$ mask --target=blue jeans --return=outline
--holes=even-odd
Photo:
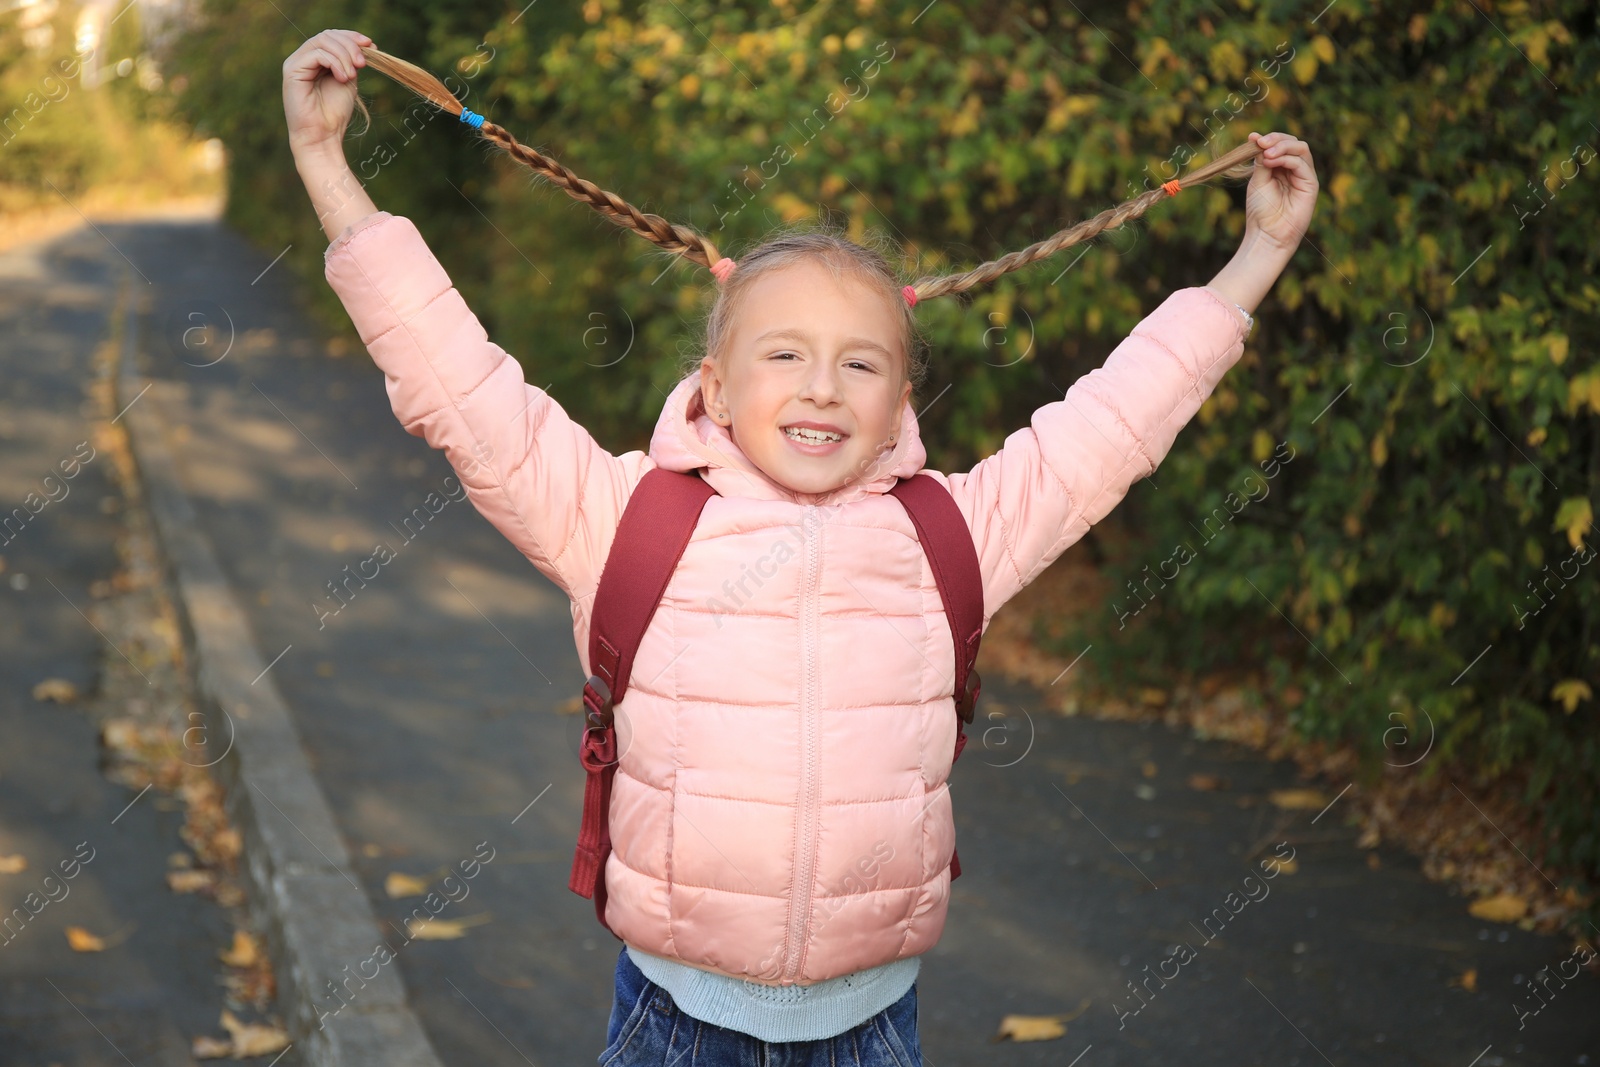
[[[620,951],[615,980],[615,997],[607,1032],[607,1046],[597,1060],[601,1067],[923,1067],[917,1032],[917,992],[915,984],[899,1001],[849,1031],[830,1038],[807,1041],[769,1043],[747,1034],[703,1022],[681,1012],[666,990],[650,981],[631,961],[625,947]]]

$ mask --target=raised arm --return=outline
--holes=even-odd
[[[285,66],[285,99],[297,164],[332,242],[325,254],[325,277],[344,305],[375,363],[383,370],[392,409],[406,430],[445,452],[476,508],[574,601],[592,595],[629,495],[652,463],[642,451],[612,457],[543,390],[527,383],[520,365],[488,337],[411,221],[377,209],[345,164],[338,140],[297,137],[291,82],[309,67],[353,75],[356,33],[327,30],[307,42]]]
[[[1242,353],[1247,324],[1243,312],[1207,288],[1180,289],[1135,327],[1100,366],[1074,383],[1062,399],[1037,408],[1028,426],[1009,435],[1002,448],[966,473],[948,475],[947,484],[972,529],[984,579],[986,620],[1115,507],[1135,481],[1153,473],[1181,430]]]
[[[366,62],[359,47],[373,43],[367,36],[348,30],[325,30],[304,42],[283,64],[283,95],[289,141],[298,172],[307,189],[321,225],[330,242],[377,208],[349,167],[341,144],[357,100],[356,70]]]
[[[1117,505],[1135,481],[1154,472],[1177,436],[1242,352],[1250,316],[1289,262],[1311,222],[1319,187],[1308,145],[1287,133],[1249,134],[1261,148],[1246,193],[1246,222],[1242,243],[1230,262],[1207,286],[1179,290],[1138,324],[1101,366],[1073,384],[1063,399],[1037,409],[1029,427],[1010,435],[1002,448],[968,473],[948,476],[949,487],[973,529],[985,584],[985,620]]]

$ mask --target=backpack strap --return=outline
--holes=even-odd
[[[625,507],[593,601],[589,639],[589,676],[582,694],[587,723],[579,756],[587,773],[582,821],[568,888],[586,898],[593,897],[598,918],[604,927],[606,896],[604,870],[611,848],[608,820],[612,782],[618,761],[613,713],[627,691],[634,655],[705,506],[716,491],[700,476],[655,467],[641,478]]]
[[[936,581],[952,633],[955,650],[955,705],[958,717],[954,759],[958,759],[967,741],[963,727],[972,723],[982,680],[974,668],[982,635],[983,613],[983,592],[981,572],[970,529],[949,491],[931,476],[920,474],[899,481],[889,492],[900,500],[912,519]],[[951,880],[960,876],[959,858],[953,851],[951,866]]]

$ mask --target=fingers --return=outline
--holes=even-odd
[[[336,80],[346,83],[355,79],[358,67],[366,65],[366,58],[361,51],[362,46],[372,44],[370,37],[349,30],[325,30],[306,41],[297,52],[300,70],[313,80],[321,74],[321,68],[326,68]],[[285,67],[296,65],[295,57],[291,57]]]
[[[1314,177],[1314,169],[1309,144],[1287,133],[1274,132],[1264,135],[1251,133],[1249,138],[1263,150],[1257,161],[1268,167],[1285,168],[1296,175]]]

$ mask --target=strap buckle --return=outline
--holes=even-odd
[[[587,680],[583,689],[583,703],[587,710],[586,717],[590,729],[603,730],[611,726],[613,721],[613,700],[610,688],[599,675],[591,675]]]
[[[955,706],[957,713],[965,724],[972,725],[975,713],[975,708],[981,688],[981,680],[978,672],[974,669],[969,671],[964,692],[956,695]]]

